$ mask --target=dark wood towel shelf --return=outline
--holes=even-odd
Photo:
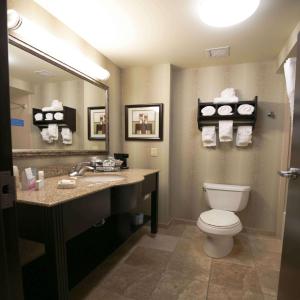
[[[198,98],[198,115],[197,117],[198,127],[201,131],[203,126],[216,126],[216,130],[218,127],[219,121],[224,120],[233,120],[233,124],[234,128],[241,125],[251,125],[254,129],[256,123],[257,115],[257,106],[258,98],[259,97],[255,96],[254,100],[241,101],[236,103],[220,103],[206,102],[202,102]],[[238,112],[238,107],[243,104],[249,104],[254,106],[254,112],[250,115],[240,115]],[[224,105],[228,105],[232,107],[233,114],[228,116],[224,116],[218,115],[217,111],[219,107]],[[202,116],[201,110],[207,106],[213,106],[216,110],[215,114],[211,116]]]

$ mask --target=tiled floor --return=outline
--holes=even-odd
[[[269,300],[275,300],[279,274],[281,241],[272,237],[248,233],[241,233],[236,237],[234,249],[228,257],[220,259],[212,259],[206,256],[202,248],[204,236],[195,225],[173,222],[167,229],[161,228],[155,237],[149,236],[147,227],[143,228],[131,238],[119,249],[76,287],[71,291],[71,299],[139,300],[170,300],[174,299],[185,300],[203,299],[214,300],[258,300],[262,299]]]

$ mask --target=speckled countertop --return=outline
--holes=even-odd
[[[17,190],[17,202],[20,203],[43,206],[53,206],[93,193],[116,186],[133,184],[143,181],[145,176],[159,172],[159,170],[153,169],[130,169],[126,170],[123,170],[119,172],[99,173],[91,173],[87,172],[83,177],[78,177],[76,188],[70,189],[58,189],[57,186],[58,181],[62,179],[70,179],[70,176],[58,176],[45,179],[45,188],[39,191],[27,191]],[[112,182],[102,183],[101,182],[93,183],[83,180],[85,177],[99,176],[103,175],[118,175],[124,177],[124,179]]]

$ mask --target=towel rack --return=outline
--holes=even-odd
[[[216,126],[216,129],[218,129],[219,121],[224,120],[233,120],[233,127],[235,130],[238,126],[245,125],[250,125],[254,128],[256,123],[257,115],[257,110],[258,106],[257,105],[258,99],[257,95],[253,100],[248,100],[242,101],[235,103],[220,103],[206,102],[202,102],[198,98],[198,112],[197,116],[198,128],[201,131],[203,126]],[[238,107],[243,104],[248,104],[254,106],[254,112],[250,115],[240,115],[238,112]],[[226,116],[218,115],[217,111],[219,107],[225,105],[231,106],[233,115]],[[201,110],[207,106],[213,106],[216,110],[215,114],[211,116],[202,116]]]
[[[67,127],[68,128],[73,132],[77,131],[76,130],[76,109],[70,107],[64,106],[63,107],[63,111],[51,111],[43,112],[41,109],[33,108],[32,111],[33,124],[39,128],[41,131],[43,127],[44,128],[48,127],[49,124],[57,124],[59,128]],[[58,112],[64,113],[63,114],[63,119],[61,120],[46,120],[46,114],[48,113],[52,113],[53,115]],[[35,120],[34,116],[38,113],[40,113],[43,115],[43,119],[39,121]]]

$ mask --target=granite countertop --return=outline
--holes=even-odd
[[[159,172],[159,170],[153,169],[129,169],[127,170],[123,170],[119,172],[93,173],[88,172],[82,177],[78,177],[76,188],[70,189],[58,189],[57,186],[58,181],[62,179],[70,179],[70,176],[58,176],[45,179],[45,188],[39,191],[27,191],[17,190],[17,203],[22,203],[41,206],[53,206],[79,198],[86,195],[90,194],[116,186],[128,185],[137,183],[143,181],[145,176]],[[83,178],[97,176],[101,176],[104,175],[118,175],[125,178],[118,181],[103,183],[93,183],[82,180]]]

